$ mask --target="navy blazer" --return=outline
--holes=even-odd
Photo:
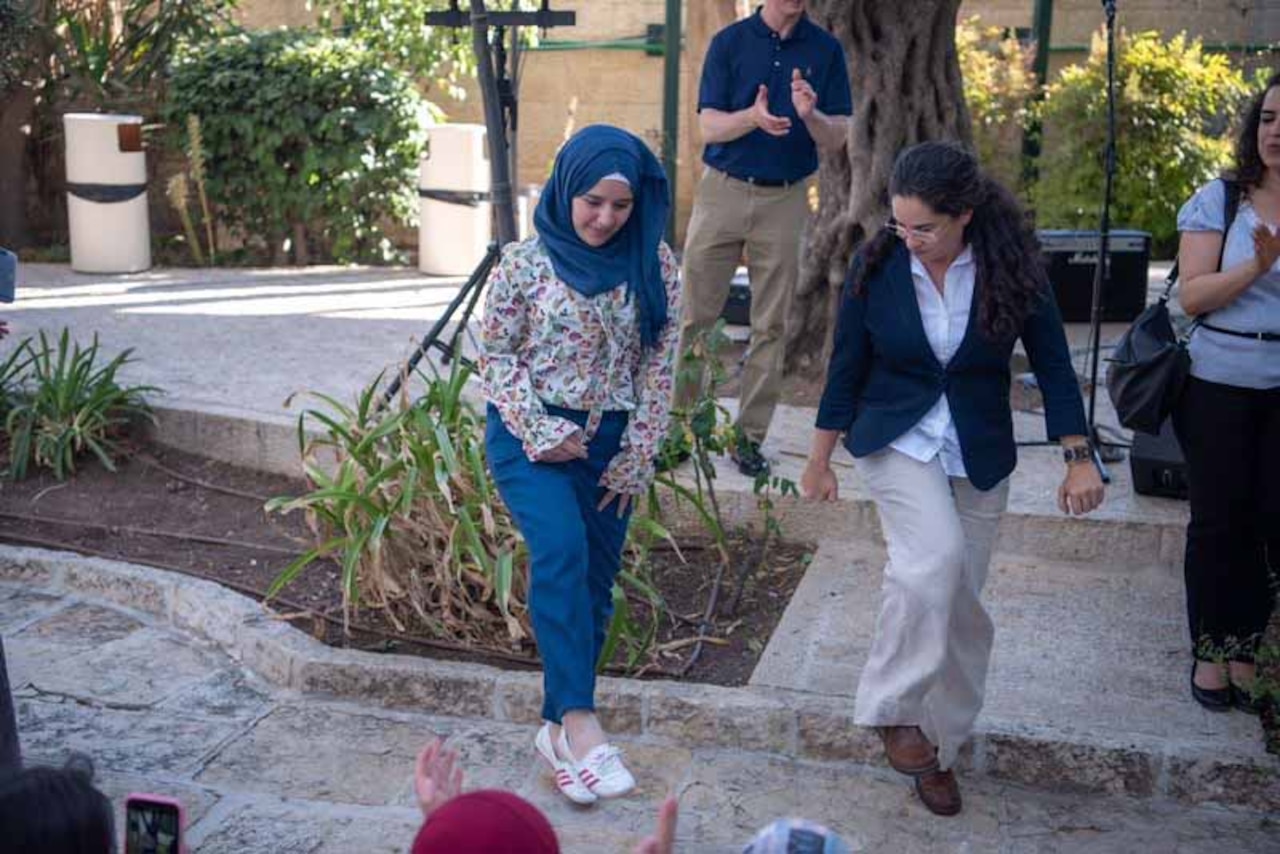
[[[1010,398],[1012,341],[992,342],[981,333],[977,318],[981,283],[976,285],[966,333],[954,356],[944,368],[937,359],[926,337],[913,283],[908,250],[901,243],[864,285],[861,295],[854,295],[847,282],[840,301],[836,334],[816,427],[846,433],[845,445],[856,458],[877,452],[914,427],[945,392],[958,436],[965,468],[971,482],[982,491],[992,488],[1011,473],[1017,463]],[[1087,426],[1080,392],[1057,306],[1051,293],[1046,293],[1037,310],[1025,319],[1020,335],[1044,399],[1047,434],[1052,441],[1066,435],[1087,435]]]

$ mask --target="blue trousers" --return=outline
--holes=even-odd
[[[595,671],[612,611],[612,586],[620,565],[630,511],[619,519],[615,500],[603,512],[596,509],[606,490],[597,484],[611,458],[618,452],[628,416],[626,412],[607,412],[588,446],[589,458],[565,463],[529,462],[519,440],[508,431],[492,404],[487,408],[486,447],[488,462],[500,494],[528,546],[530,558],[530,610],[536,641],[544,669],[543,719],[559,724],[567,711],[594,710]],[[547,412],[585,425],[587,412],[548,406]]]

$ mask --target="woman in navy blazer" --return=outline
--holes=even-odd
[[[842,296],[833,351],[801,490],[810,498],[836,500],[838,487],[829,461],[841,434],[879,511],[888,551],[882,606],[873,645],[857,691],[855,722],[879,729],[891,766],[914,777],[917,792],[928,808],[944,816],[960,810],[960,790],[950,769],[981,708],[994,630],[980,599],[998,523],[1007,503],[1008,477],[1017,462],[1009,395],[1014,341],[1021,337],[1043,394],[1048,435],[1063,445],[1067,470],[1057,497],[1064,513],[1085,514],[1100,505],[1104,489],[1091,455],[1080,393],[1059,316],[1035,240],[1011,194],[982,173],[972,155],[953,143],[924,143],[901,153],[890,182],[893,219],[855,258]]]

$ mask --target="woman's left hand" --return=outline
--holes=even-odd
[[[622,518],[630,505],[632,498],[631,494],[618,492],[613,490],[607,490],[597,507],[597,511],[604,511],[616,498],[618,503],[617,510],[617,514],[618,518]]]
[[[1058,503],[1062,512],[1072,515],[1085,515],[1100,506],[1103,500],[1105,488],[1095,465],[1090,461],[1069,464],[1065,477],[1058,491]]]

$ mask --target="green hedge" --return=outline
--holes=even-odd
[[[395,251],[379,225],[388,221],[412,222],[416,206],[415,173],[423,147],[427,105],[405,74],[389,69],[371,50],[352,40],[302,31],[282,30],[239,34],[198,46],[181,57],[172,69],[165,120],[185,134],[187,115],[200,116],[209,195],[219,219],[255,241],[261,239],[277,258],[286,239],[295,241],[295,259],[348,261],[392,259]],[[296,242],[303,232],[309,251],[299,255]]]
[[[1156,254],[1169,256],[1176,250],[1176,212],[1198,186],[1212,178],[1230,160],[1230,123],[1246,94],[1244,79],[1224,55],[1206,53],[1200,42],[1180,35],[1166,42],[1155,32],[1132,35],[1118,34],[1116,65],[1117,165],[1112,213],[1113,227],[1142,229],[1153,234]],[[1099,34],[1094,39],[1087,63],[1065,68],[1048,88],[1041,109],[1046,145],[1039,163],[1039,180],[1031,190],[1039,228],[1096,228],[1103,191],[1103,158],[1106,130],[1106,43]]]

